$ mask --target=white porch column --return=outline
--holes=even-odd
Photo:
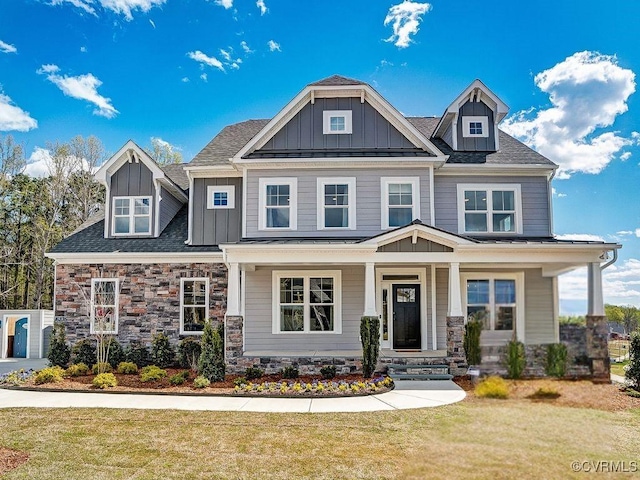
[[[375,264],[372,262],[367,262],[365,268],[365,294],[364,311],[363,316],[377,316],[375,296]]]
[[[463,317],[461,297],[459,263],[455,262],[451,262],[449,270],[449,294],[448,317]]]
[[[240,316],[241,314],[240,298],[241,298],[240,278],[239,263],[229,263],[228,268],[227,306],[225,317],[232,316]]]
[[[599,263],[588,263],[588,310],[587,315],[600,316],[605,316],[603,297],[602,280],[602,271]]]

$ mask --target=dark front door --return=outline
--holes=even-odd
[[[420,285],[414,284],[393,284],[393,349],[421,349],[420,321]]]

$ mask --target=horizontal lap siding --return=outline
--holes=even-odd
[[[553,279],[549,277],[542,277],[541,269],[529,269],[525,271],[525,284],[526,294],[525,303],[526,307],[525,334],[525,340],[527,344],[539,344],[552,343],[556,342],[555,335]]]
[[[329,270],[342,270],[342,334],[272,334],[272,271],[283,269],[268,267],[258,267],[255,272],[246,272],[245,334],[245,350],[341,350],[357,349],[361,347],[359,336],[360,321],[364,306],[364,268],[360,267],[325,268]]]
[[[438,349],[443,350],[447,348],[447,334],[446,319],[448,312],[448,269],[436,269],[436,292],[437,342]]]

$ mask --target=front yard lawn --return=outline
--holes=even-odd
[[[624,377],[626,372],[624,371],[624,367],[628,365],[630,360],[626,360],[626,361],[619,363],[611,363],[611,373]]]

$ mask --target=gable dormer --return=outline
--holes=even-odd
[[[187,195],[144,150],[132,141],[128,141],[120,150],[102,165],[95,175],[96,180],[106,187],[104,238],[141,238],[158,237],[174,216],[188,200]]]
[[[499,151],[499,144],[498,125],[508,112],[508,106],[503,102],[490,90],[480,80],[476,79],[451,103],[442,116],[433,134],[433,138],[439,138],[446,142],[455,151]]]

